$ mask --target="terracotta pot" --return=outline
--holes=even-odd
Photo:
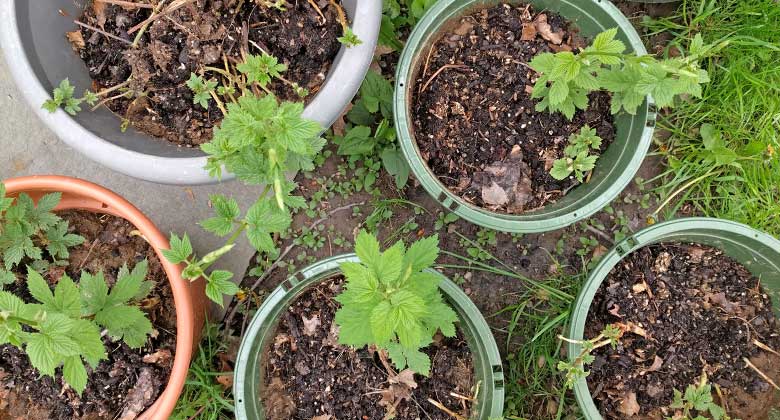
[[[184,386],[193,352],[197,345],[204,320],[206,305],[203,280],[192,283],[181,278],[182,267],[168,262],[159,250],[169,248],[169,242],[150,219],[125,199],[109,190],[97,185],[80,179],[61,176],[30,176],[9,179],[4,182],[9,196],[16,196],[21,193],[26,193],[36,200],[46,193],[62,192],[62,200],[55,210],[64,210],[75,209],[108,214],[126,219],[139,230],[155,250],[167,275],[173,294],[176,311],[177,337],[172,371],[167,385],[154,404],[141,414],[139,420],[160,420],[167,419],[173,410]]]

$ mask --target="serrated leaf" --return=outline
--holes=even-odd
[[[223,296],[234,296],[239,291],[239,287],[229,280],[233,277],[233,273],[223,270],[214,270],[208,277],[208,281],[206,287],[206,294],[209,299],[223,307]]]
[[[433,235],[419,240],[415,242],[410,246],[405,255],[405,260],[407,264],[411,264],[412,270],[414,272],[421,271],[432,266],[435,262],[439,255],[439,241],[438,234]]]
[[[50,308],[55,306],[54,297],[49,285],[38,272],[28,267],[27,282],[27,287],[30,293],[33,297],[35,299],[46,307]]]
[[[406,357],[406,361],[409,368],[415,372],[421,374],[425,376],[429,376],[430,372],[431,362],[429,357],[424,353],[418,350],[404,349],[404,353]]]
[[[364,230],[361,230],[358,235],[355,241],[355,251],[361,262],[377,273],[381,257],[379,242],[375,237]]]
[[[63,380],[80,395],[82,394],[86,387],[87,383],[87,373],[80,356],[71,356],[64,359],[62,371],[63,375]]]
[[[44,305],[46,310],[58,312],[72,319],[78,319],[81,315],[81,309],[80,292],[77,286],[67,274],[62,275],[55,288],[53,301],[51,305]]]
[[[53,343],[49,337],[44,334],[38,333],[29,334],[25,350],[32,366],[38,370],[42,375],[53,376],[55,369],[60,362],[57,358]]]
[[[111,305],[124,304],[132,300],[138,295],[148,271],[148,261],[145,259],[136,264],[131,274],[125,264],[120,270],[117,281],[111,290],[107,300],[106,305]]]
[[[193,249],[189,238],[186,233],[180,238],[174,233],[172,233],[170,239],[170,249],[167,250],[163,249],[161,251],[164,257],[170,262],[174,264],[178,264],[184,262],[192,255]]]
[[[564,103],[569,93],[569,87],[567,82],[563,81],[554,81],[550,89],[549,96],[550,105],[558,105]]]

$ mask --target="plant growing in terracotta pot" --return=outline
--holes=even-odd
[[[196,329],[202,324],[202,315],[194,316],[193,305],[202,310],[202,297],[198,297],[198,285],[189,286],[181,280],[180,269],[161,258],[160,250],[167,247],[164,237],[137,209],[116,195],[93,184],[66,177],[29,177],[9,180],[0,186],[0,354],[0,418],[65,419],[91,417],[162,419],[170,414],[185,379]]]

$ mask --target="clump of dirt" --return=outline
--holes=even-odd
[[[133,419],[153,403],[166,385],[171,372],[176,341],[176,319],[172,293],[164,270],[153,248],[136,232],[134,226],[122,218],[83,211],[66,211],[58,214],[70,224],[70,231],[85,237],[85,243],[71,249],[68,265],[60,270],[49,270],[44,277],[54,285],[65,272],[77,282],[83,270],[92,273],[103,272],[109,285],[116,283],[119,269],[125,264],[131,267],[146,258],[149,264],[147,279],[156,284],[141,306],[154,326],[154,331],[143,348],[133,350],[122,342],[113,342],[107,337],[102,338],[107,350],[107,360],[102,361],[94,371],[87,365],[88,377],[87,387],[81,396],[64,384],[59,373],[56,378],[42,377],[30,364],[26,355],[14,346],[0,345],[0,419],[66,420],[79,419]],[[21,280],[5,289],[31,302],[25,281]]]
[[[675,415],[668,407],[672,402],[674,389],[684,392],[688,385],[697,383],[702,373],[706,373],[710,382],[721,389],[723,397],[714,399],[735,418],[746,420],[766,419],[770,408],[778,405],[780,400],[771,385],[745,363],[746,358],[776,381],[780,380],[780,357],[759,347],[755,340],[772,349],[780,350],[780,323],[773,312],[770,297],[763,291],[759,280],[743,266],[715,248],[693,244],[664,243],[645,247],[631,254],[613,269],[595,296],[588,317],[585,337],[595,337],[608,324],[621,323],[631,330],[622,337],[616,349],[607,346],[596,350],[594,363],[590,366],[589,387],[605,418],[626,418],[635,415],[657,418]]]
[[[474,12],[445,29],[428,51],[424,52],[416,78],[411,106],[416,140],[424,160],[445,186],[469,202],[496,211],[517,214],[541,208],[557,200],[579,183],[571,177],[560,182],[548,174],[554,161],[562,157],[570,136],[586,124],[591,126],[604,141],[599,152],[604,152],[614,139],[615,130],[610,109],[611,96],[605,92],[594,92],[589,95],[590,105],[586,111],[578,110],[572,122],[560,113],[538,112],[534,109],[539,100],[531,99],[532,88],[539,75],[527,65],[539,53],[580,50],[586,44],[562,17],[548,11],[537,12],[530,6],[501,4]]]
[[[266,351],[265,384],[261,397],[269,420],[351,419],[382,419],[388,410],[394,410],[396,420],[413,419],[447,420],[451,417],[429,402],[429,397],[468,419],[470,407],[465,401],[449,394],[471,395],[474,382],[472,355],[460,333],[456,338],[435,337],[434,343],[422,351],[430,356],[432,363],[431,376],[411,375],[411,371],[389,373],[381,361],[378,353],[363,349],[356,350],[338,344],[338,326],[332,321],[340,305],[333,299],[340,292],[344,279],[339,277],[312,288],[301,295],[282,316],[274,340]]]
[[[162,137],[178,145],[193,147],[210,141],[214,127],[219,124],[223,116],[214,99],[210,99],[208,109],[193,103],[193,92],[185,83],[193,72],[200,75],[208,66],[237,74],[236,65],[242,62],[244,54],[260,55],[264,51],[274,56],[289,67],[282,77],[309,90],[308,100],[318,92],[341,45],[337,39],[342,33],[336,9],[329,1],[312,2],[302,1],[285,3],[284,11],[249,0],[192,0],[153,20],[141,37],[137,49],[130,46],[153,11],[148,8],[130,8],[94,1],[80,18],[81,22],[119,38],[110,37],[84,27],[68,34],[68,38],[88,67],[95,91],[123,85],[126,90],[120,90],[106,96],[127,94],[131,97],[118,98],[107,103],[109,109],[141,131],[156,137]],[[267,86],[280,100],[301,101],[290,85],[277,80]],[[219,78],[220,86],[224,82],[216,71],[209,70],[204,79]],[[311,4],[318,4],[319,12]]]

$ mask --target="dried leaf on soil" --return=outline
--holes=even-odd
[[[628,417],[631,417],[639,413],[640,407],[637,401],[636,393],[632,392],[628,392],[623,398],[619,407],[620,413]]]
[[[74,51],[78,52],[85,47],[85,42],[82,34],[80,30],[76,30],[71,32],[66,32],[66,37],[71,44]]]
[[[303,324],[303,333],[308,336],[314,336],[317,332],[320,326],[320,322],[319,315],[314,315],[310,318],[303,316],[301,316]]]
[[[144,363],[157,364],[163,366],[167,366],[171,364],[172,358],[172,354],[170,350],[166,349],[156,351],[155,353],[145,355],[142,359]]]
[[[125,407],[120,418],[122,420],[132,420],[142,413],[147,406],[151,403],[154,397],[155,389],[153,382],[152,371],[150,368],[142,368],[134,387],[128,394]]]
[[[538,32],[544,39],[553,43],[559,46],[563,41],[564,31],[553,32],[551,27],[548,23],[547,16],[546,14],[539,14],[534,21],[535,28]]]
[[[530,23],[523,23],[522,31],[521,36],[521,40],[528,41],[532,40],[536,37],[537,33],[537,30],[534,24]]]

